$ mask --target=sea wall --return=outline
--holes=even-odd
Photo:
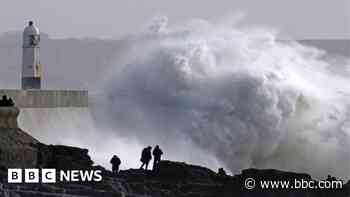
[[[6,95],[12,98],[18,108],[47,108],[70,107],[88,107],[88,91],[82,90],[18,90],[10,89],[6,90],[2,89],[0,92],[0,98],[2,95]]]

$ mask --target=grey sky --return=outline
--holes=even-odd
[[[307,38],[350,38],[350,0],[171,0],[94,0],[59,0],[55,1],[51,0],[0,0],[0,22],[1,26],[0,33],[8,31],[22,30],[25,24],[28,19],[34,19],[38,24],[41,30],[55,37],[97,37],[101,38],[112,37],[117,37],[131,31],[137,30],[143,24],[156,15],[164,15],[169,17],[170,23],[177,23],[184,20],[194,18],[199,18],[208,19],[214,21],[239,11],[244,13],[248,16],[244,21],[248,23],[259,24],[264,24],[275,27],[287,34],[298,39]]]

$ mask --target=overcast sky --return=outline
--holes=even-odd
[[[244,22],[255,24],[264,24],[274,27],[291,36],[298,39],[305,38],[350,38],[350,0],[55,0],[0,0],[0,20],[1,26],[0,33],[10,31],[22,30],[27,20],[32,19],[36,22],[41,30],[48,33],[54,37],[91,37],[108,38],[112,37],[116,38],[121,35],[140,29],[140,26],[155,16],[160,15],[169,16],[169,23],[177,23],[194,18],[200,18],[214,21],[236,12],[244,12],[247,16]]]

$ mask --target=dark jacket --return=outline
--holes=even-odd
[[[119,157],[115,156],[110,160],[110,163],[113,165],[120,165],[121,163],[121,161]]]
[[[163,153],[161,149],[158,147],[157,147],[153,150],[153,154],[154,158],[160,158]]]
[[[142,152],[141,158],[140,161],[144,163],[144,162],[148,162],[152,159],[151,150],[150,148],[144,148]]]

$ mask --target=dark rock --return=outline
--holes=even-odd
[[[0,107],[0,132],[1,136],[0,141],[0,166],[7,167],[15,168],[20,167],[34,167],[36,163],[37,149],[32,145],[38,143],[38,140],[37,140],[23,131],[18,127],[17,118],[19,114],[19,109],[16,107]]]
[[[216,178],[216,173],[209,169],[204,167],[189,165],[183,162],[182,162],[161,161],[160,164],[159,172],[157,173],[158,177],[165,178],[172,177],[173,180],[186,181],[193,181],[207,183],[212,183],[214,178],[215,176]]]
[[[101,166],[94,166],[87,149],[58,145],[46,145],[39,142],[35,139],[18,128],[12,128],[12,125],[4,128],[0,128],[0,197],[61,197],[65,196],[76,197],[86,196],[95,197],[234,197],[344,197],[350,197],[350,182],[344,185],[342,189],[324,190],[306,189],[302,190],[290,189],[264,190],[258,187],[251,190],[244,188],[246,178],[254,178],[257,184],[262,180],[269,180],[273,181],[280,180],[287,181],[302,180],[312,180],[311,176],[307,174],[288,172],[270,169],[247,169],[242,171],[242,173],[234,176],[228,176],[224,174],[218,174],[207,168],[179,162],[165,161],[161,161],[157,171],[147,171],[138,169],[122,170],[117,176]],[[102,171],[103,180],[99,182],[60,182],[53,184],[11,184],[7,183],[7,167],[30,168],[36,167],[45,168],[51,168],[71,170],[83,169],[98,170]]]
[[[44,167],[48,168],[65,169],[90,169],[92,166],[93,162],[88,154],[88,150],[74,147],[58,145],[48,145],[48,146],[41,144],[40,148],[39,148],[41,152],[39,153],[42,155],[43,161],[41,165]]]
[[[262,169],[255,169],[252,168],[243,170],[241,176],[255,178],[262,178],[265,180],[282,180],[280,179],[287,180],[302,179],[307,180],[311,180],[311,176],[307,174],[303,173],[298,173],[282,171],[277,170],[273,169],[266,169],[260,170]]]
[[[1,106],[0,109],[0,128],[7,129],[18,129],[18,125],[17,118],[20,112],[18,108],[13,106],[11,107],[8,106],[6,107]]]

